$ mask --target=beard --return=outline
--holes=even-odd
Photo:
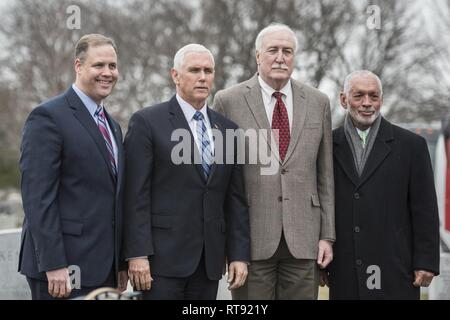
[[[359,113],[358,110],[352,109],[354,108],[349,107],[349,113],[355,126],[359,128],[363,128],[365,129],[371,126],[375,121],[381,112],[374,109],[375,108],[364,109],[364,111],[369,112],[373,112],[373,114],[369,116],[364,116]]]

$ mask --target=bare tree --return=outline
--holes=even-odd
[[[414,6],[412,2],[398,1],[378,0],[376,1],[367,1],[360,3],[360,13],[354,27],[353,38],[349,43],[343,59],[338,66],[332,79],[336,82],[337,88],[341,87],[344,75],[356,69],[368,69],[379,75],[383,83],[385,116],[396,121],[428,121],[439,118],[443,111],[443,105],[430,96],[430,90],[434,91],[437,89],[436,82],[432,80],[439,68],[436,62],[436,45],[427,33],[423,32],[423,27],[418,18],[420,9]],[[364,11],[370,5],[377,5],[381,10],[381,29],[369,29],[366,25],[367,16]]]
[[[353,6],[350,1],[337,2],[326,0],[315,1],[297,0],[278,1],[274,0],[249,0],[237,1],[217,0],[213,2],[206,0],[202,0],[202,28],[204,41],[212,47],[216,58],[216,87],[220,89],[249,78],[256,72],[256,67],[254,41],[259,31],[271,23],[276,22],[287,24],[296,32],[299,39],[299,57],[297,61],[296,71],[302,79],[316,87],[327,77],[332,65],[343,55],[343,48],[348,39],[347,33],[351,29]]]

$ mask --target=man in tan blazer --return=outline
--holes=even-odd
[[[250,207],[251,259],[247,281],[243,287],[232,291],[233,299],[318,299],[319,268],[324,268],[332,261],[332,244],[335,239],[334,214],[334,193],[330,104],[326,95],[311,87],[291,79],[298,44],[294,33],[287,25],[271,24],[259,33],[255,42],[258,73],[250,79],[216,94],[213,108],[239,125],[245,131],[266,129],[276,139],[274,144],[270,138],[258,140],[259,157],[256,164],[245,162],[244,171],[248,202]],[[277,161],[277,170],[272,174],[265,174],[262,170],[265,166],[261,161],[263,150],[268,150]],[[246,153],[251,152],[252,143],[246,143]]]

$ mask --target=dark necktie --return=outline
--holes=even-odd
[[[95,114],[94,114],[98,121],[97,122],[98,127],[104,139],[107,149],[108,153],[108,157],[110,161],[114,174],[115,175],[117,175],[117,168],[115,159],[114,154],[113,147],[110,135],[107,128],[106,122],[107,120],[102,106],[98,105]]]
[[[277,99],[273,113],[272,122],[272,129],[278,129],[279,134],[277,135],[275,131],[275,137],[277,141],[278,139],[279,154],[281,161],[284,161],[288,148],[290,141],[290,136],[289,121],[286,107],[282,99],[282,92],[274,92],[273,96]]]

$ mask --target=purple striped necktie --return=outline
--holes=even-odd
[[[113,146],[109,132],[107,128],[107,120],[104,111],[103,107],[99,104],[96,111],[94,115],[96,118],[98,127],[104,139],[107,148],[108,154],[108,158],[109,158],[115,177],[117,174],[117,168],[115,159],[114,154]]]

